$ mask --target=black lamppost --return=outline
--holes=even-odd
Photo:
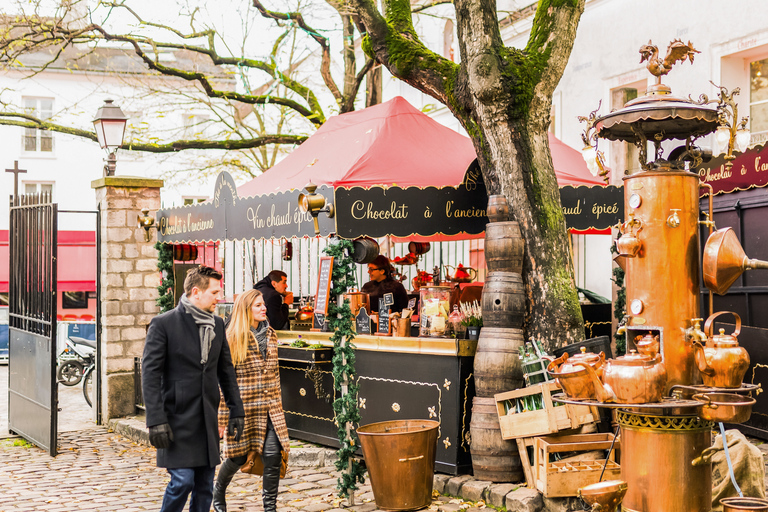
[[[93,121],[100,147],[107,150],[107,162],[104,168],[104,176],[114,176],[116,165],[116,150],[121,146],[125,130],[126,123],[128,119],[122,111],[119,106],[113,104],[113,100],[107,99],[97,112],[95,119]]]

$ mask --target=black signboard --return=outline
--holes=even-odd
[[[311,331],[321,331],[325,332],[327,329],[327,323],[324,314],[315,312],[313,315],[313,323]]]
[[[330,292],[333,261],[333,257],[320,257],[319,272],[317,291],[315,302],[315,313],[327,314],[328,298]]]
[[[410,298],[407,307],[408,310],[413,311],[415,310],[415,308],[417,300],[416,298]]]
[[[391,332],[391,328],[389,314],[389,310],[384,298],[380,298],[379,301],[378,324],[378,330],[376,334],[381,335],[389,335]]]
[[[624,213],[624,196],[623,187],[618,187],[612,186],[581,186],[577,187],[565,186],[560,188],[560,195],[567,228],[578,230],[603,230],[611,227],[623,221]]]
[[[404,236],[415,234],[429,236],[438,233],[449,235],[464,233],[471,234],[482,234],[488,221],[486,213],[488,197],[476,160],[468,170],[463,183],[457,187],[407,187],[372,187],[336,188],[335,193],[338,235],[345,238],[353,238],[363,235],[378,237],[389,235]]]
[[[359,334],[371,334],[371,322],[370,317],[367,312],[363,306],[359,311],[355,319],[356,333]]]
[[[310,214],[301,212],[298,205],[299,190],[242,198],[238,196],[235,182],[227,172],[223,172],[218,175],[212,200],[208,202],[174,208],[162,209],[157,212],[158,240],[164,243],[183,243],[226,240],[285,238],[315,236],[313,220]],[[321,236],[327,236],[335,231],[335,221],[322,213],[318,218]],[[324,196],[328,202],[333,203],[333,191],[331,187],[321,186],[315,192]]]
[[[388,307],[394,305],[394,298],[393,293],[387,293],[383,295],[383,296],[385,307],[390,308]]]

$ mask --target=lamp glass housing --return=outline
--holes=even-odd
[[[726,126],[722,125],[717,128],[715,133],[715,137],[719,153],[723,153],[727,151],[731,135],[730,128]]]
[[[113,100],[105,100],[105,103],[99,109],[93,121],[98,141],[101,148],[111,151],[118,148],[122,143],[127,121],[127,118],[122,111],[119,106],[113,104]]]
[[[593,176],[597,176],[599,169],[597,158],[597,151],[594,147],[590,146],[585,146],[582,150],[582,155],[587,165],[590,172]]]
[[[751,132],[747,129],[741,129],[736,131],[736,146],[739,151],[743,153],[748,149],[751,138]]]

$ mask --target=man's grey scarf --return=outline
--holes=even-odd
[[[211,343],[215,336],[214,330],[215,322],[213,313],[205,311],[193,305],[184,293],[180,300],[180,304],[187,313],[191,314],[199,329],[199,333],[201,350],[201,364],[207,364],[208,356],[211,347]]]
[[[258,323],[257,329],[251,326],[250,331],[254,336],[258,344],[258,347],[263,359],[267,360],[266,359],[266,351],[268,340],[267,331],[269,324],[267,320]]]

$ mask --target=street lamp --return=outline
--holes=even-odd
[[[107,163],[104,168],[104,172],[105,176],[114,176],[116,165],[116,157],[115,152],[122,144],[127,118],[118,105],[113,105],[113,100],[107,99],[97,112],[95,119],[93,121],[100,147],[107,150]]]

